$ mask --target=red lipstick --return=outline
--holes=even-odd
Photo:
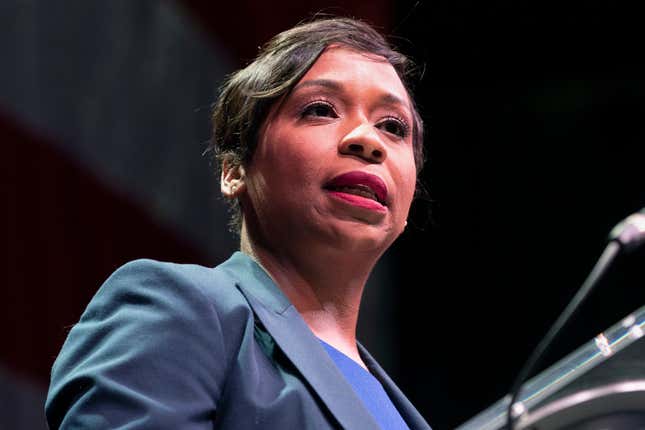
[[[385,210],[387,198],[387,188],[382,179],[375,175],[360,171],[353,171],[337,176],[330,181],[323,187],[327,190],[334,196],[352,204],[369,209],[383,211]]]

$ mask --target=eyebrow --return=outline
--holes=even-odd
[[[342,90],[342,84],[337,81],[332,80],[328,79],[313,79],[315,80],[310,80],[300,83],[293,88],[292,92],[296,92],[302,88],[311,87],[322,87],[334,90],[338,90],[338,91]]]
[[[343,91],[343,84],[337,81],[328,79],[313,79],[300,83],[294,87],[292,92],[295,92],[303,88],[310,87],[322,87],[337,91]],[[409,105],[405,101],[391,93],[385,93],[380,96],[379,101],[381,104],[388,105],[399,105],[409,110],[411,109]]]

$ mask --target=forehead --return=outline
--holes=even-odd
[[[383,57],[373,54],[361,52],[340,46],[330,46],[324,51],[313,65],[301,79],[297,86],[310,81],[323,80],[336,81],[345,85],[353,85],[357,90],[364,89],[375,91],[385,96],[391,96],[402,101],[409,106],[410,100],[407,91],[393,66]]]

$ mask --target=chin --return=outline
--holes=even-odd
[[[336,246],[346,252],[373,253],[382,254],[395,241],[398,236],[394,231],[392,226],[387,227],[381,224],[377,225],[371,225],[359,220],[345,220],[334,228],[332,240]]]

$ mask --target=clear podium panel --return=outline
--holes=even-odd
[[[645,384],[645,305],[565,357],[524,384],[519,399],[519,409],[523,412],[516,424],[517,429],[535,430],[560,429],[576,430],[605,428],[612,429],[633,428],[645,430]],[[459,427],[458,430],[493,430],[504,429],[506,424],[506,413],[511,397],[507,395]],[[613,420],[625,424],[604,425],[602,420]]]
[[[556,430],[560,429],[575,430],[628,430],[645,429],[645,379],[619,382],[581,391],[548,403],[544,406],[520,418],[517,424],[518,428],[541,430]]]

